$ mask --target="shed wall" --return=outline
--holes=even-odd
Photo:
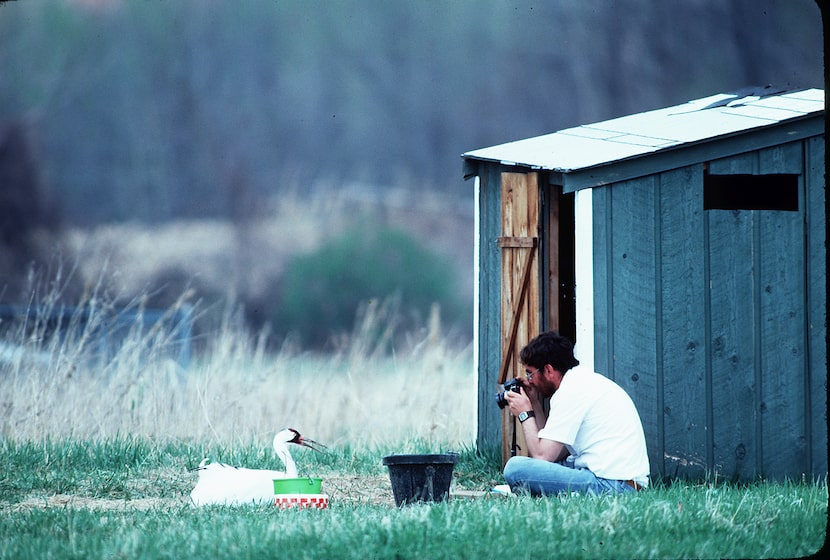
[[[502,338],[500,325],[501,307],[501,254],[497,243],[501,226],[501,169],[495,165],[481,165],[479,169],[479,233],[479,265],[478,340],[478,374],[477,447],[482,448],[496,448],[502,445],[501,412],[494,399],[500,367]]]
[[[593,190],[594,262],[595,369],[614,379],[633,396],[644,423],[654,474],[697,478],[713,472],[725,478],[748,479],[757,476],[784,477],[827,473],[826,414],[826,300],[825,285],[823,139],[811,139],[710,162],[710,173],[799,173],[800,201],[799,212],[743,210],[703,210],[703,165],[694,165]]]
[[[809,387],[807,407],[811,424],[811,462],[814,473],[828,473],[827,445],[828,441],[827,401],[827,248],[825,156],[825,137],[816,137],[805,142],[805,195],[807,240],[807,295],[808,299],[807,318],[808,342],[807,372]]]

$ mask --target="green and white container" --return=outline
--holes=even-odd
[[[274,479],[274,493],[279,495],[284,494],[321,494],[322,478],[306,478],[296,478]]]

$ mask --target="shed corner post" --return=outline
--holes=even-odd
[[[500,264],[499,249],[496,242],[500,225],[500,177],[497,165],[479,161],[475,178],[475,207],[474,334],[474,366],[477,377],[477,409],[476,446],[481,450],[492,450],[499,446],[501,439],[501,427],[500,412],[494,398],[500,358],[501,335],[497,318],[500,312],[499,297],[501,286],[499,274]]]
[[[581,364],[594,370],[595,335],[594,330],[594,290],[593,267],[594,252],[593,243],[593,190],[588,188],[576,191],[574,204],[575,222],[575,273],[576,337],[575,354]]]

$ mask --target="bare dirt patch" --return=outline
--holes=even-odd
[[[105,511],[118,511],[164,509],[190,506],[189,494],[173,497],[154,497],[131,499],[99,498],[67,494],[57,494],[48,496],[31,496],[15,504],[7,504],[1,508],[15,511],[54,508],[89,509]],[[387,476],[333,476],[324,478],[322,492],[329,496],[331,503],[383,505],[395,506],[390,482]]]
[[[376,505],[394,505],[391,483],[388,477],[380,476],[369,477],[347,476],[340,477],[323,478],[323,491],[334,501],[365,503]]]
[[[31,497],[11,506],[10,509],[17,511],[23,510],[55,508],[87,509],[110,511],[145,510],[177,507],[185,505],[190,501],[186,498],[155,498],[121,499],[93,498],[74,495],[59,494],[50,496]]]

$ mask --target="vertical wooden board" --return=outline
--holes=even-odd
[[[696,478],[705,474],[706,438],[701,426],[706,424],[706,340],[705,313],[708,285],[705,265],[702,167],[692,166],[665,173],[661,176],[659,204],[661,239],[660,280],[661,300],[659,337],[661,350],[657,366],[659,410],[662,435],[659,457],[663,475]]]
[[[614,363],[611,374],[625,390],[635,391],[638,383],[648,383],[645,378],[652,378],[655,367],[654,353],[655,325],[655,229],[654,176],[615,185],[611,190],[613,214],[610,221],[613,243],[612,254],[613,294],[612,301],[614,322],[611,326],[614,343]]]
[[[711,406],[713,467],[721,477],[729,479],[754,477],[758,470],[759,443],[757,436],[757,403],[755,339],[756,286],[753,277],[754,255],[753,213],[748,211],[707,210],[709,266],[709,324],[708,357],[710,361],[712,402]]]
[[[527,300],[527,315],[528,323],[526,327],[526,339],[522,345],[523,346],[541,331],[542,305],[541,301],[542,295],[541,274],[540,272],[543,260],[540,254],[541,250],[541,241],[537,241],[537,252],[532,264],[531,279]],[[530,173],[528,177],[528,191],[533,194],[528,201],[528,235],[532,237],[538,237],[541,233],[540,223],[541,215],[539,184],[539,173]]]
[[[560,296],[560,237],[559,233],[560,213],[560,187],[554,187],[547,185],[544,190],[546,202],[546,210],[543,219],[544,226],[541,234],[544,238],[542,245],[545,249],[544,272],[543,285],[544,301],[542,302],[545,313],[543,329],[561,331],[560,322],[560,308],[559,304]]]
[[[518,317],[519,324],[507,378],[522,375],[518,358],[519,350],[538,332],[540,307],[539,284],[539,259],[537,253],[529,262],[528,253],[539,250],[535,247],[504,247],[502,251],[501,277],[502,281],[501,311],[502,349],[508,344],[516,305],[519,300],[527,263],[531,262],[530,283]],[[538,173],[501,173],[501,194],[502,202],[501,235],[507,237],[529,238],[538,236],[539,208]],[[503,461],[508,460],[515,430],[517,444],[523,455],[527,454],[523,434],[506,408],[502,414],[502,439]]]
[[[607,374],[610,370],[612,351],[609,327],[612,323],[611,308],[608,304],[611,298],[610,267],[610,258],[612,241],[610,224],[611,208],[611,186],[593,188],[592,199],[593,257],[594,313],[594,362],[596,371]]]
[[[523,306],[523,312],[516,342],[515,360],[518,367],[518,351],[540,332],[541,305],[540,292],[540,268],[542,261],[540,254],[540,244],[538,240],[535,249],[523,249],[520,253],[521,265],[517,271],[517,286],[520,285],[525,273],[524,269],[528,252],[535,251],[531,264],[530,280]],[[540,201],[538,173],[527,173],[525,177],[524,200],[522,201],[524,214],[518,236],[523,237],[539,237],[540,209]],[[523,369],[517,367],[516,374],[523,374]]]
[[[539,208],[538,177],[536,173],[502,173],[502,221],[501,236],[524,238],[538,236]],[[537,249],[518,247],[502,249],[502,320],[503,344],[508,342],[510,325],[516,300],[519,296],[529,252]],[[522,309],[515,347],[517,351],[538,333],[540,305],[539,268],[540,257],[536,254],[532,261],[531,280]],[[514,365],[518,364],[518,352],[514,352]]]
[[[759,234],[759,311],[760,319],[761,407],[763,466],[765,475],[780,478],[785,476],[796,477],[809,471],[808,458],[808,443],[805,411],[807,376],[806,351],[806,277],[804,216],[802,210],[797,212],[787,211],[757,211]],[[800,171],[803,161],[801,142],[796,142],[761,151],[759,158],[759,173],[780,173]]]
[[[806,367],[805,344],[805,298],[803,227],[800,212],[759,212],[759,284],[760,288],[759,309],[760,322],[761,404],[763,463],[763,475],[778,478],[786,476],[797,477],[808,470],[806,425],[804,416]]]
[[[500,346],[503,352],[507,342],[509,325],[516,286],[514,280],[516,274],[517,262],[516,255],[519,250],[507,250],[501,248],[501,282],[502,286],[500,315],[501,335]],[[501,213],[500,236],[512,236],[514,229],[514,218],[516,211],[513,206],[517,204],[515,198],[521,196],[522,186],[522,175],[513,173],[501,173]]]
[[[501,282],[502,286],[500,320],[501,328],[500,347],[502,351],[502,361],[508,340],[516,289],[516,277],[520,259],[516,259],[520,250],[501,248]],[[516,215],[520,207],[524,189],[523,175],[514,173],[501,173],[501,236],[514,236]],[[501,411],[501,447],[503,465],[510,457],[513,438],[515,437],[518,445],[523,447],[522,442],[518,442],[520,433],[516,421],[506,408]],[[515,371],[515,365],[516,357],[514,352],[507,378],[512,377],[511,373]]]
[[[656,374],[657,368],[656,345],[656,283],[655,177],[650,176],[614,185],[611,190],[613,212],[610,223],[613,241],[612,257],[613,295],[611,302],[614,320],[610,330],[613,338],[614,357],[613,368],[608,372],[600,372],[611,376],[632,398],[640,414],[647,439],[651,439],[658,431],[656,411]]]
[[[757,283],[753,275],[756,256],[754,229],[754,212],[748,211],[709,210],[707,216],[709,275],[709,325],[708,356],[711,380],[712,403],[711,418],[713,467],[725,478],[751,478],[760,473],[761,463],[760,421],[758,417],[760,372],[756,354],[757,322],[756,317]],[[759,156],[757,151],[710,162],[709,170],[714,174],[753,174],[759,172]]]
[[[494,401],[500,364],[501,348],[501,326],[500,322],[501,304],[501,253],[497,243],[501,226],[501,204],[500,171],[496,164],[480,165],[479,230],[479,330],[478,413],[477,444],[481,449],[501,446],[501,412]]]
[[[826,342],[827,294],[827,278],[826,245],[827,239],[825,173],[825,137],[816,137],[805,142],[805,201],[807,236],[807,309],[809,388],[806,407],[810,416],[812,475],[818,477],[826,475],[828,470],[827,443],[828,439],[827,422],[827,346]]]
[[[796,141],[767,148],[759,151],[759,173],[764,174],[801,174],[803,166],[803,149],[801,141]]]

